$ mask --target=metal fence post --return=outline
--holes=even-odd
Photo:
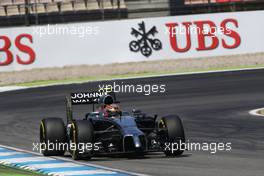
[[[28,26],[30,25],[29,20],[29,8],[28,10],[29,4],[29,0],[25,0],[25,25]]]

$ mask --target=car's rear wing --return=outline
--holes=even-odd
[[[73,120],[73,110],[72,106],[75,105],[84,105],[91,104],[93,108],[93,112],[95,109],[95,104],[98,104],[100,96],[109,95],[113,97],[114,101],[114,103],[120,103],[116,101],[116,97],[114,92],[105,91],[103,90],[99,90],[101,91],[87,92],[79,92],[71,93],[71,95],[70,96],[66,96],[66,104],[67,120],[67,124],[71,123]]]
[[[97,91],[99,92],[85,92],[71,93],[71,98],[70,96],[71,102],[72,105],[89,104],[97,104],[100,97],[104,95],[107,95],[108,93],[109,92],[99,91],[101,92]]]

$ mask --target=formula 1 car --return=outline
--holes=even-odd
[[[149,152],[164,152],[166,156],[176,156],[181,155],[184,151],[178,146],[185,142],[185,135],[181,119],[176,115],[172,115],[161,117],[156,116],[158,115],[150,116],[143,113],[139,110],[134,110],[130,113],[122,111],[117,107],[118,102],[114,93],[100,91],[98,92],[86,92],[72,93],[71,96],[66,96],[67,125],[65,125],[63,119],[59,118],[46,118],[41,121],[40,126],[40,135],[41,149],[44,156],[63,156],[67,150],[74,160],[83,159],[89,159],[94,156],[113,154],[120,155],[120,154],[137,155],[142,156]],[[84,105],[87,104],[93,104],[93,111],[86,114],[86,116],[81,120],[73,119],[73,111],[72,107],[75,105]],[[99,110],[95,110],[95,105],[100,106]],[[175,146],[176,143],[178,147],[176,149],[169,146]],[[107,109],[106,107],[111,107]]]

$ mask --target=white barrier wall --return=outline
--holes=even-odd
[[[0,29],[0,72],[37,68],[54,67],[60,67],[69,65],[94,64],[102,64],[122,62],[147,61],[165,59],[176,59],[239,54],[260,52],[264,52],[264,46],[263,42],[264,36],[264,11],[252,11],[250,12],[218,13],[214,14],[192,15],[128,20],[69,24],[28,27],[6,28]]]

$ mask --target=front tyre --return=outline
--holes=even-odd
[[[70,151],[71,154],[73,159],[76,160],[83,159],[81,158],[90,159],[92,156],[92,149],[89,147],[89,151],[85,150],[87,149],[86,146],[94,146],[93,145],[92,141],[93,143],[94,134],[93,127],[90,121],[86,120],[76,120],[78,121],[73,121],[70,128],[70,145],[73,146],[74,146]]]
[[[162,134],[161,138],[163,139],[163,146],[162,144],[163,150],[166,156],[177,156],[181,155],[184,151],[184,149],[183,145],[185,142],[185,135],[183,125],[181,119],[176,115],[170,115],[168,116],[167,116],[160,118],[157,119],[157,124],[159,129],[162,129]]]
[[[66,131],[64,123],[62,119],[58,118],[45,118],[47,119],[43,119],[40,124],[40,136],[41,150],[43,155],[46,156],[63,156],[65,152],[66,149],[61,145],[66,143]]]

